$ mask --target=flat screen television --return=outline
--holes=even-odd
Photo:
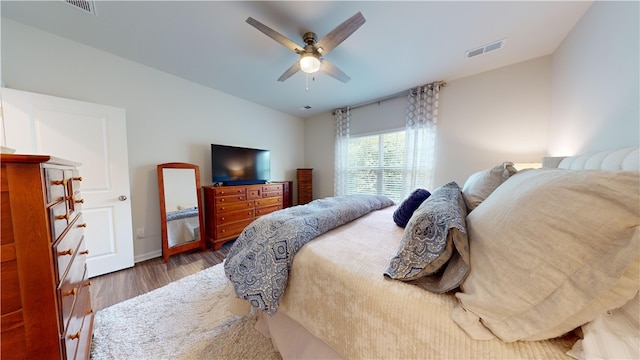
[[[270,177],[270,150],[265,150],[214,144],[211,145],[212,180],[214,184],[233,185],[263,184],[269,181]]]

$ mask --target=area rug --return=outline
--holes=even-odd
[[[94,331],[91,353],[91,359],[137,359],[282,359],[269,340],[253,328],[258,317],[255,311],[246,316],[237,316],[228,311],[228,305],[232,287],[224,275],[223,264],[219,264],[150,292],[98,311],[95,316]]]

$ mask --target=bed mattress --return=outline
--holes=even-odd
[[[451,312],[458,303],[453,293],[434,294],[410,284],[385,278],[383,274],[398,249],[403,230],[392,221],[394,206],[371,213],[322,235],[306,244],[295,256],[286,291],[277,314],[280,318],[285,317],[295,326],[299,325],[344,358],[463,359],[479,359],[496,358],[510,359],[571,358],[566,354],[577,338],[571,335],[546,341],[506,343],[496,339],[483,341],[473,340],[451,320]],[[274,339],[292,336],[291,329],[274,331],[283,327],[275,325],[275,321],[266,316]],[[280,349],[285,358],[288,350]],[[279,348],[284,343],[275,341]]]

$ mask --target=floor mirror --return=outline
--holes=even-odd
[[[162,250],[164,262],[168,262],[171,255],[198,248],[206,251],[206,245],[204,233],[203,213],[201,204],[199,167],[193,164],[173,162],[157,165],[158,184],[162,234]]]

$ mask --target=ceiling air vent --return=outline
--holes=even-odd
[[[64,0],[66,3],[86,13],[88,13],[95,16],[96,15],[95,8],[95,4],[93,0]]]
[[[484,54],[488,53],[489,52],[501,49],[504,45],[506,41],[506,38],[485,45],[481,47],[473,49],[466,51],[465,56],[467,59]]]

